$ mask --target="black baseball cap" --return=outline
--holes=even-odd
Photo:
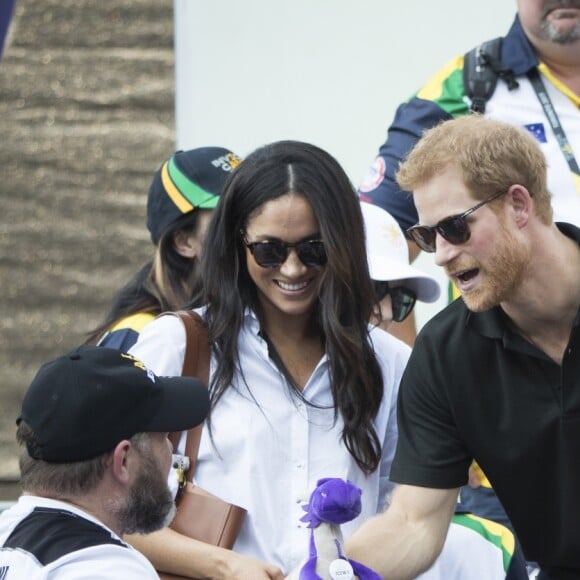
[[[219,201],[219,196],[229,175],[241,163],[241,158],[228,149],[221,147],[202,147],[185,151],[178,151],[167,160],[163,164],[155,174],[149,191],[147,207],[147,224],[153,243],[157,244],[170,225],[179,217],[196,209],[214,209]]]
[[[112,450],[121,441],[141,432],[170,432],[190,429],[203,421],[209,409],[209,399],[206,386],[198,379],[191,377],[159,377],[133,356],[111,348],[91,346],[81,346],[64,355],[44,364],[33,379],[24,398],[17,424],[23,421],[31,427],[35,435],[35,444],[27,447],[31,457],[49,462],[76,462],[93,458]]]

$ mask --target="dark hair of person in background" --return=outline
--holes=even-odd
[[[156,250],[154,259],[146,263],[129,282],[118,292],[104,321],[88,333],[87,344],[95,344],[105,332],[119,320],[137,312],[146,312],[157,315],[164,311],[177,310],[190,302],[192,297],[199,292],[200,285],[199,274],[199,257],[188,258],[180,255],[173,244],[174,234],[181,230],[196,233],[200,213],[194,211],[179,218],[162,237]]]

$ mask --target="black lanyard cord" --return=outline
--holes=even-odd
[[[580,177],[580,169],[576,160],[570,144],[547,92],[540,76],[539,69],[535,68],[526,73],[529,79],[546,116],[557,140],[560,148],[572,172]]]

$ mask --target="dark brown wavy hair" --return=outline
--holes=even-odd
[[[368,322],[374,298],[365,251],[364,228],[359,202],[353,187],[343,169],[331,155],[314,145],[293,141],[281,141],[261,147],[248,156],[229,177],[207,232],[202,262],[203,300],[208,306],[207,315],[210,337],[218,363],[210,388],[213,406],[230,386],[239,361],[237,341],[246,307],[251,307],[260,318],[260,310],[255,286],[248,273],[242,236],[250,219],[263,204],[291,192],[303,195],[311,204],[319,224],[328,259],[317,306],[317,318],[329,362],[335,417],[340,413],[344,422],[342,439],[358,465],[365,473],[370,473],[378,467],[381,455],[381,445],[373,424],[383,396],[382,373],[369,339]],[[272,359],[288,379],[288,383],[298,397],[303,397],[278,356]]]

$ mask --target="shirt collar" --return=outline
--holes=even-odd
[[[520,337],[511,330],[508,317],[500,306],[496,306],[491,309],[483,312],[474,312],[468,311],[466,322],[466,326],[471,326],[482,336],[493,339],[501,339],[506,345],[511,343],[515,339],[520,343]],[[580,228],[568,223],[558,222],[556,224],[561,233],[574,240],[580,245]],[[579,314],[576,320],[580,320],[580,307]]]
[[[538,58],[531,44],[525,34],[518,16],[517,15],[508,33],[504,38],[502,43],[501,56],[502,64],[511,70],[517,76],[523,75],[538,65]]]

